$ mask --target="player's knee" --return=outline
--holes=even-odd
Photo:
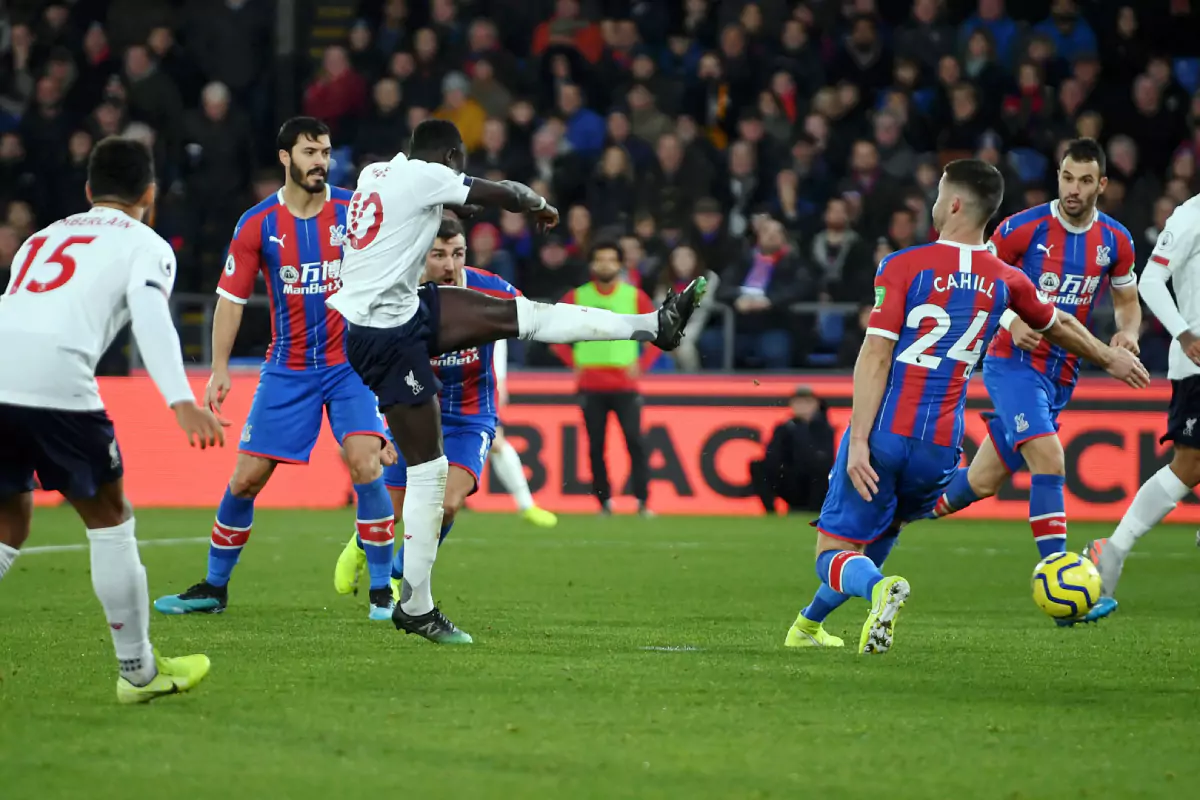
[[[356,453],[347,457],[347,463],[353,484],[364,484],[373,482],[381,476],[382,468],[378,456],[361,453]]]
[[[1171,470],[1185,485],[1194,487],[1200,483],[1200,449],[1176,445],[1171,465]]]
[[[835,538],[820,532],[818,532],[815,555],[818,557],[823,553],[831,550],[840,551],[851,550],[849,551],[862,552],[865,548],[865,543],[849,541]]]
[[[461,500],[457,501],[447,499],[443,505],[443,515],[442,524],[444,528],[454,523],[456,515],[462,504]]]
[[[1065,475],[1065,458],[1062,446],[1057,436],[1045,436],[1030,441],[1020,448],[1020,453],[1025,460],[1032,474],[1057,475]]]
[[[236,470],[229,483],[230,492],[236,497],[246,499],[254,498],[262,491],[267,482],[268,474],[263,474],[253,471]]]

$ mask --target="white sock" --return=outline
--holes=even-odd
[[[519,338],[547,343],[573,343],[587,341],[653,340],[658,334],[658,312],[643,314],[619,314],[606,310],[561,303],[549,304],[532,301],[519,295],[515,300],[517,308]]]
[[[15,549],[5,543],[0,543],[0,578],[1,580],[8,570],[12,565],[19,554],[19,550]]]
[[[534,502],[525,475],[523,466],[519,456],[515,449],[505,440],[502,444],[493,446],[489,459],[494,474],[513,496],[519,511],[524,511],[532,507]]]
[[[412,592],[402,592],[401,608],[405,613],[416,616],[428,613],[434,606],[431,588],[431,573],[437,554],[439,537],[444,511],[443,507],[448,471],[448,460],[443,456],[435,460],[407,468],[407,486],[402,516],[404,531],[404,581]]]
[[[155,677],[156,669],[148,634],[149,620],[148,586],[145,569],[140,561],[135,534],[135,521],[132,517],[116,527],[89,530],[91,573],[94,590],[103,607],[112,637],[121,675],[135,685],[144,685]]]
[[[1110,544],[1123,553],[1128,553],[1138,539],[1159,523],[1191,490],[1174,473],[1169,466],[1165,466],[1147,480],[1138,491],[1116,530],[1110,538]]]

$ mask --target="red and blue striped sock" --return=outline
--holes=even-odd
[[[392,561],[391,572],[391,577],[398,580],[403,577],[404,554],[404,548],[402,546],[396,550],[395,555]],[[443,524],[439,536],[439,549],[455,523],[451,521]]]
[[[1036,474],[1031,477],[1030,500],[1030,526],[1041,558],[1066,551],[1067,527],[1064,492],[1065,477],[1060,475]]]
[[[937,502],[933,511],[929,513],[929,518],[940,518],[957,512],[978,501],[980,498],[971,487],[967,478],[968,468],[958,468],[956,473]]]
[[[391,575],[391,565],[393,557],[395,520],[391,500],[382,477],[369,483],[353,485],[358,499],[356,526],[359,543],[366,555],[371,590],[388,588]]]
[[[870,599],[875,585],[882,580],[883,576],[872,560],[861,552],[828,550],[817,556],[817,575],[833,592]]]
[[[824,621],[829,615],[849,599],[850,595],[834,591],[823,582],[818,588],[812,601],[801,613],[808,620],[819,623]],[[898,540],[899,528],[894,532],[890,532],[868,544],[863,554],[873,562],[877,568],[881,568]]]
[[[253,517],[254,498],[236,497],[227,486],[218,508],[216,518],[211,533],[207,575],[205,581],[212,586],[225,586],[228,582],[251,532]]]

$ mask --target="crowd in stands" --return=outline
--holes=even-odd
[[[1054,198],[1057,154],[1070,137],[1095,136],[1107,148],[1109,184],[1100,206],[1131,229],[1141,265],[1170,211],[1200,189],[1200,11],[1195,0],[798,0],[362,0],[340,43],[326,47],[307,64],[291,111],[321,117],[333,128],[337,161],[330,180],[352,186],[359,166],[398,153],[413,126],[430,115],[456,122],[470,151],[469,173],[529,183],[563,210],[563,225],[540,237],[517,215],[502,213],[469,221],[470,264],[500,273],[533,298],[555,299],[586,280],[588,246],[599,238],[619,238],[629,278],[657,298],[698,274],[708,274],[716,288],[679,361],[681,368],[720,367],[726,344],[725,313],[734,315],[732,349],[737,367],[776,369],[851,365],[861,338],[876,264],[884,253],[931,239],[930,209],[942,163],[969,154],[996,164],[1008,181],[1002,215]],[[274,66],[276,4],[267,0],[61,0],[6,4],[0,31],[0,268],[36,226],[87,207],[82,191],[87,154],[96,139],[116,132],[143,138],[155,147],[163,195],[155,224],[180,252],[180,291],[209,291],[215,285],[230,232],[241,211],[282,184],[271,140],[282,107]],[[1147,322],[1147,363],[1156,368],[1163,332]]]

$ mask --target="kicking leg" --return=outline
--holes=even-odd
[[[279,462],[267,458],[242,452],[238,454],[234,472],[219,505],[211,534],[207,573],[204,580],[180,594],[159,597],[154,604],[155,610],[165,614],[220,613],[225,610],[228,600],[228,583],[251,533],[255,498],[266,486]]]
[[[447,352],[481,345],[501,339],[518,338],[546,343],[572,343],[584,341],[609,341],[632,340],[650,342],[664,350],[671,350],[679,345],[683,330],[706,290],[706,281],[701,277],[680,294],[670,296],[656,313],[627,315],[569,304],[550,304],[535,302],[523,297],[504,299],[488,296],[476,291],[454,287],[438,287],[441,321],[438,328],[438,352]]]
[[[67,498],[85,524],[90,545],[91,571],[94,590],[105,612],[119,665],[120,675],[117,685],[118,700],[124,703],[146,702],[160,696],[189,690],[207,674],[210,665],[207,656],[196,655],[179,658],[161,658],[154,653],[149,640],[149,600],[146,573],[139,556],[135,534],[135,519],[123,493],[123,482],[119,479],[114,482],[102,485],[92,498]]]
[[[1007,447],[1002,429],[995,422],[997,430],[989,432],[968,467],[959,469],[928,516],[932,518],[940,518],[957,512],[980,500],[994,496],[1009,477],[1023,463],[1019,454]],[[993,426],[994,419],[989,425],[989,429]]]

